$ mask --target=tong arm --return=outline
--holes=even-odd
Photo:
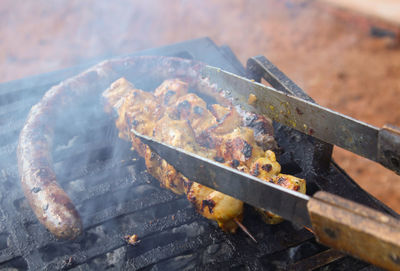
[[[377,162],[400,175],[400,128],[392,125],[386,125],[381,129],[368,125],[353,120],[350,124],[351,128],[357,130],[362,131],[362,127],[365,132],[369,132],[370,141],[367,145],[371,147],[367,152],[354,146],[349,146],[342,144],[341,146],[352,152],[354,152],[376,162]],[[249,77],[260,82],[262,77],[276,89],[300,98],[309,102],[315,103],[305,92],[292,81],[274,65],[262,55],[250,58],[247,62],[247,72]],[[329,168],[332,150],[332,145],[324,141],[315,138],[315,145],[316,149],[313,160],[317,172]]]
[[[400,128],[392,125],[387,124],[379,130],[378,139],[378,162],[390,169],[391,169],[400,175]]]

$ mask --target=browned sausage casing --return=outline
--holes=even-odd
[[[85,74],[72,80],[54,87],[48,91],[39,103],[32,107],[25,124],[20,134],[17,153],[18,161],[18,165],[23,191],[39,221],[43,224],[55,235],[59,238],[68,239],[72,239],[78,236],[82,231],[82,225],[80,217],[69,197],[57,183],[55,174],[52,166],[51,151],[51,144],[53,133],[53,127],[58,114],[68,107],[80,93],[76,92],[79,88],[72,90],[74,84],[78,84],[80,79],[87,77],[91,77],[96,78],[95,73],[91,72],[90,74]]]
[[[20,134],[17,152],[19,172],[23,191],[39,221],[52,233],[58,238],[67,239],[73,239],[82,233],[82,224],[81,219],[74,205],[63,189],[57,184],[56,175],[53,169],[51,154],[54,125],[60,115],[72,105],[78,104],[83,97],[92,97],[97,102],[102,91],[107,88],[110,83],[123,76],[129,78],[153,77],[162,80],[173,77],[182,78],[194,84],[200,79],[198,71],[203,65],[196,62],[177,58],[159,57],[130,57],[128,58],[111,60],[101,63],[85,72],[79,75],[67,80],[52,88],[47,92],[39,103],[32,107],[25,124]]]

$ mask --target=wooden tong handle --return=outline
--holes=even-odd
[[[318,241],[323,244],[358,257],[375,265],[391,270],[400,270],[400,221],[392,217],[372,209],[329,193],[320,191],[315,194],[310,200],[307,205],[313,229]]]

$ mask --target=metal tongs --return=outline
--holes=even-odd
[[[400,269],[400,220],[344,198],[322,191],[315,193],[312,197],[269,183],[216,162],[168,145],[133,131],[141,140],[189,179],[239,199],[251,205],[271,211],[296,224],[310,228],[320,243],[353,255],[381,267],[394,270]],[[233,103],[249,111],[265,115],[276,121],[316,138],[316,152],[313,159],[321,159],[332,152],[332,145],[336,145],[377,162],[400,175],[400,128],[387,125],[380,129],[317,105],[296,85],[263,56],[248,59],[247,70],[254,80],[247,79],[214,67],[206,66],[201,73],[233,99]],[[254,81],[259,81],[264,78],[275,88],[267,87]],[[330,155],[329,159],[318,163],[322,167],[329,167]],[[251,103],[249,95],[254,95]]]

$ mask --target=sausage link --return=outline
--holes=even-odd
[[[18,149],[18,163],[23,191],[39,221],[56,236],[63,239],[75,239],[82,231],[82,225],[80,217],[72,202],[62,188],[57,185],[56,177],[51,165],[50,149],[51,145],[50,139],[52,134],[52,130],[44,125],[43,121],[46,116],[40,116],[44,110],[38,105],[32,109],[26,124],[22,130],[20,135]]]
[[[80,235],[82,231],[82,224],[80,216],[73,203],[63,189],[57,184],[56,175],[53,169],[51,155],[52,140],[54,127],[58,116],[68,109],[73,103],[77,103],[80,97],[89,94],[95,90],[98,85],[97,82],[104,81],[95,70],[90,70],[50,89],[44,96],[40,102],[32,107],[29,113],[25,124],[20,133],[17,151],[18,167],[23,191],[30,205],[39,221],[52,233],[57,237],[63,239],[73,239]],[[96,83],[87,83],[95,80]]]

